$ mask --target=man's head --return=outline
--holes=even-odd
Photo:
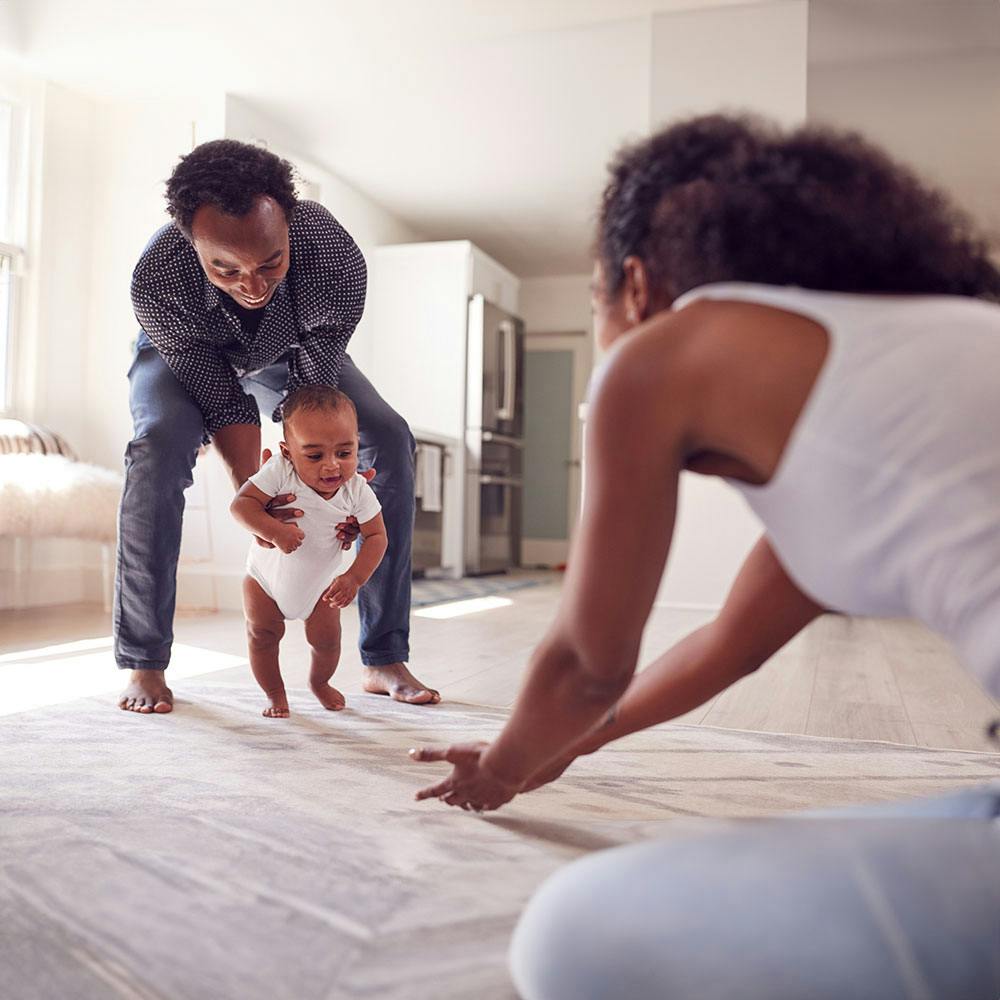
[[[264,308],[287,272],[289,261],[288,227],[297,201],[291,164],[262,148],[232,140],[218,140],[202,144],[180,160],[167,183],[168,212],[193,245],[208,280],[246,309]]]
[[[284,440],[280,443],[282,454],[291,461],[300,479],[323,496],[332,496],[342,485],[356,474],[358,462],[358,431],[356,411],[351,399],[338,389],[322,385],[311,385],[300,388],[289,395],[282,407]]]

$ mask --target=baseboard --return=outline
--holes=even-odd
[[[100,599],[100,585],[94,594],[88,584],[89,572],[84,566],[67,564],[62,566],[35,567],[24,571],[19,585],[15,571],[9,569],[0,575],[0,609],[11,610],[33,607],[45,607]],[[18,593],[20,585],[20,600]]]
[[[566,563],[569,551],[569,541],[557,539],[543,539],[523,538],[521,544],[521,564],[526,567],[543,566],[549,567],[562,565]]]
[[[221,571],[207,564],[179,565],[177,577],[177,607],[183,610],[238,611],[242,610],[242,585],[245,574],[242,570]]]

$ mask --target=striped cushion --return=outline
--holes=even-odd
[[[38,425],[33,425],[17,419],[0,419],[0,454],[28,454],[61,455],[75,461],[77,457],[70,446],[58,435]]]

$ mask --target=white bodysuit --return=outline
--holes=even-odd
[[[761,519],[777,556],[797,585],[820,605],[850,614],[915,617],[950,640],[965,663],[993,695],[1000,695],[1000,305],[956,296],[883,296],[835,293],[740,283],[723,283],[694,288],[676,301],[674,310],[704,298],[765,304],[810,318],[824,327],[830,337],[827,357],[770,482],[761,487],[729,479]]]
[[[326,500],[299,478],[291,462],[277,453],[249,481],[269,497],[289,493],[295,494],[294,507],[304,513],[294,522],[305,533],[300,547],[288,555],[277,548],[266,548],[252,540],[246,564],[247,572],[275,602],[286,619],[307,619],[321,596],[333,581],[343,560],[343,550],[336,536],[336,525],[353,515],[361,525],[374,518],[381,510],[381,505],[365,478],[357,474],[342,485],[330,500]]]

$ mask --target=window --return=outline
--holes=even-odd
[[[16,282],[22,255],[22,244],[20,201],[20,183],[23,167],[19,153],[19,107],[0,98],[0,415],[11,408],[12,402],[12,361],[16,305]]]
[[[11,392],[11,370],[10,361],[13,319],[12,256],[0,250],[0,416],[9,409]]]

